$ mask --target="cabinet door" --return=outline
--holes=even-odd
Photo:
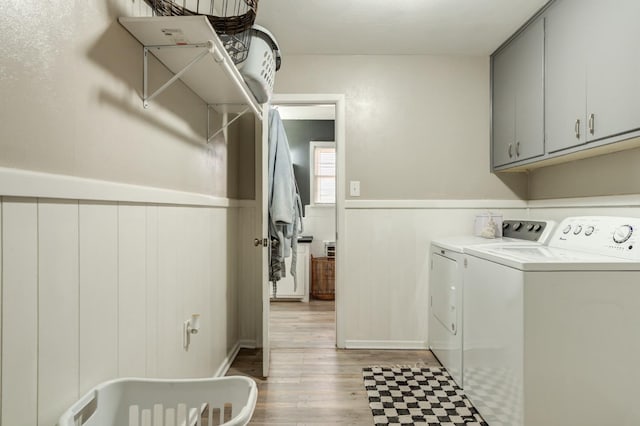
[[[544,89],[544,21],[541,19],[532,25],[493,57],[492,92],[493,166],[498,166],[544,154],[544,105],[543,101]]]
[[[640,25],[637,21],[640,17],[640,0],[617,0],[613,2],[598,0],[581,0],[581,5],[589,14],[588,22],[585,22],[584,31],[589,38],[587,49],[587,120],[592,120],[587,130],[587,139],[591,141],[623,133],[640,128]]]
[[[511,44],[492,57],[492,158],[494,167],[503,165],[515,161],[514,147],[515,135],[515,99],[516,95],[514,74],[516,58],[515,50]]]
[[[276,298],[303,298],[307,290],[308,282],[308,267],[309,257],[308,244],[299,244],[297,249],[296,276],[297,286],[295,285],[293,277],[290,272],[291,264],[291,257],[285,258],[286,276],[277,282],[277,287]],[[273,284],[270,284],[270,290],[271,298],[274,298],[273,291]]]
[[[295,294],[300,297],[305,298],[306,295],[308,295],[309,269],[309,244],[299,244],[298,246],[296,270],[297,278],[297,288]]]
[[[585,11],[582,6],[583,0],[563,0],[555,2],[546,12],[546,70],[545,93],[545,124],[547,152],[553,152],[586,143],[586,89],[585,35],[589,30]]]
[[[516,51],[515,86],[516,91],[515,120],[516,136],[515,155],[517,160],[529,159],[544,154],[544,19],[540,19],[525,30],[515,41],[514,47]]]

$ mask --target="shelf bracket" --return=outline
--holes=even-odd
[[[230,121],[223,123],[222,127],[209,136],[211,130],[210,121],[210,113],[211,105],[207,105],[207,136],[208,134],[207,141],[208,143],[212,141],[212,139],[227,128],[233,123],[241,117],[250,110],[250,107],[248,106],[240,112],[234,117]],[[224,119],[226,119],[228,112],[222,112]]]
[[[206,42],[208,43],[185,45],[171,45],[145,46],[143,49],[143,106],[145,109],[149,108],[149,101],[161,93],[165,90],[178,79],[188,70],[205,56],[209,53],[214,54],[214,58],[216,57],[215,52],[215,47],[213,41]],[[155,90],[152,94],[148,95],[148,74],[149,70],[148,63],[149,50],[172,49],[183,49],[188,48],[205,49],[197,55],[186,65],[159,88]]]

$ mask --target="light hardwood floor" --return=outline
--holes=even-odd
[[[229,370],[228,375],[242,374],[254,378],[258,384],[259,394],[255,412],[251,424],[256,425],[348,425],[373,425],[373,420],[363,385],[362,367],[384,365],[437,366],[438,362],[429,351],[377,350],[340,350],[335,348],[334,302],[312,300],[309,304],[297,302],[271,302],[271,354],[270,377],[262,378],[262,354],[260,350],[242,350]]]

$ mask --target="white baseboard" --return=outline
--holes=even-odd
[[[348,349],[395,349],[418,350],[424,350],[429,349],[425,341],[395,341],[391,340],[387,341],[367,340],[345,340],[345,347]]]
[[[225,376],[239,352],[243,348],[249,348],[251,349],[256,348],[256,344],[255,340],[239,340],[233,347],[229,352],[227,356],[221,365],[212,377],[220,377]]]
[[[241,340],[238,342],[239,348],[240,349],[244,349],[242,348],[249,349],[254,349],[258,347],[256,340],[252,340],[246,339],[245,340]]]

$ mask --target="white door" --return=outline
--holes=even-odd
[[[255,151],[256,165],[256,212],[257,216],[256,225],[257,242],[267,241],[268,233],[268,135],[269,130],[268,125],[269,107],[266,103],[263,107],[262,121],[258,123],[256,130],[256,147]],[[269,331],[270,291],[268,277],[269,255],[268,244],[258,244],[258,248],[262,252],[258,259],[256,267],[259,272],[259,282],[261,286],[262,308],[262,337],[263,359],[263,376],[267,377],[269,373],[270,354]]]

